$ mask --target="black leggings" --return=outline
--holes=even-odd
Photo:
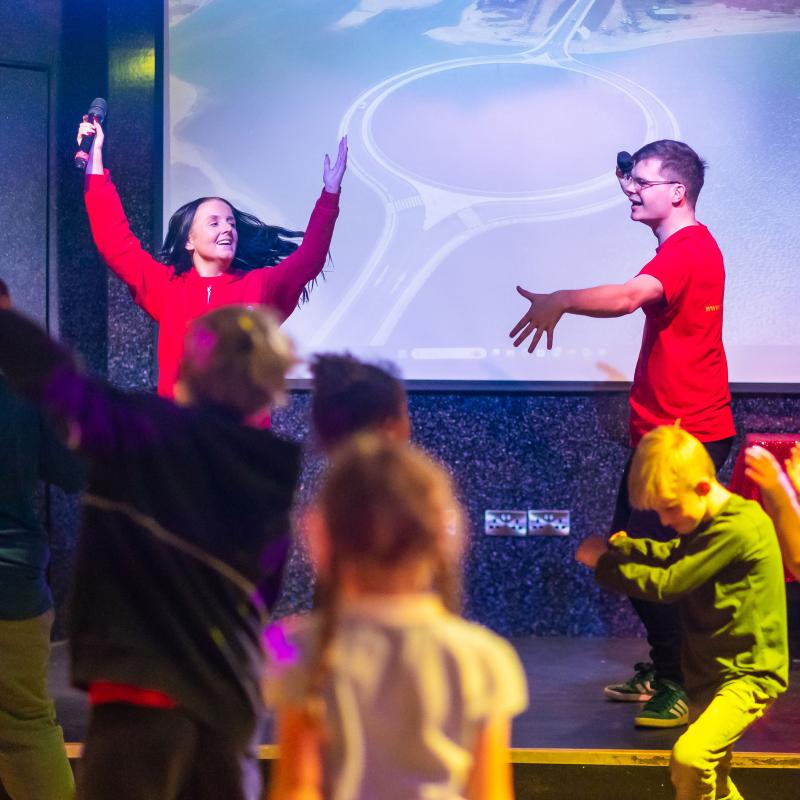
[[[179,709],[156,709],[121,703],[96,705],[92,710],[89,729],[82,759],[78,767],[76,800],[246,800],[257,795],[248,784],[253,778],[247,745],[232,741],[220,731],[209,728]]]
[[[646,629],[651,658],[657,678],[666,678],[682,685],[683,679],[681,664],[681,647],[682,633],[677,604],[658,603],[630,597],[630,601]],[[630,505],[628,491],[628,478],[633,455],[633,450],[628,459],[620,484],[610,533],[624,529],[629,536],[636,538],[648,538],[667,542],[677,535],[673,529],[661,525],[656,512],[633,510]],[[703,443],[718,472],[726,460],[735,438]]]

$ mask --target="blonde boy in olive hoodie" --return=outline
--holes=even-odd
[[[690,728],[676,741],[671,760],[671,774],[677,800],[741,800],[742,796],[729,778],[733,747],[751,723],[757,719],[786,688],[788,667],[785,594],[780,550],[771,521],[758,504],[728,492],[715,478],[715,468],[702,443],[676,425],[658,427],[644,437],[635,451],[629,481],[630,496],[634,507],[657,511],[662,524],[673,528],[678,536],[669,542],[629,538],[621,531],[608,541],[594,536],[581,543],[575,558],[595,571],[596,580],[603,586],[646,600],[678,603],[684,632],[682,658],[686,689],[690,703]]]

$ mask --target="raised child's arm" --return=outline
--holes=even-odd
[[[796,492],[800,492],[800,444],[795,443],[790,454],[790,458],[786,460],[785,465],[787,474]]]
[[[775,458],[767,449],[754,445],[746,450],[746,475],[760,487],[764,507],[774,523],[785,566],[795,577],[800,578],[800,505],[793,486]],[[789,477],[796,473],[800,460],[800,454],[794,448],[792,456],[787,462],[787,470]]]
[[[115,458],[120,448],[140,448],[155,440],[154,421],[148,407],[155,403],[163,404],[162,416],[171,415],[169,427],[165,424],[159,429],[162,443],[165,431],[178,431],[173,418],[182,412],[174,405],[146,396],[137,399],[82,373],[70,351],[53,339],[36,323],[13,311],[0,309],[0,367],[14,390],[42,410],[61,437],[74,449],[91,458]]]

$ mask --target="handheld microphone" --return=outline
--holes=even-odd
[[[94,134],[84,136],[74,157],[74,164],[77,169],[84,171],[88,162],[88,155],[94,138]],[[103,124],[107,115],[108,107],[105,99],[98,97],[91,102],[87,114],[88,121],[92,122],[96,121]]]

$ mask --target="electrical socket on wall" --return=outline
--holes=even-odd
[[[569,510],[529,510],[527,513],[527,523],[528,535],[563,536],[568,536],[570,533],[570,514]]]
[[[528,532],[528,512],[523,510],[485,510],[484,529],[486,535],[499,536],[526,536]]]

